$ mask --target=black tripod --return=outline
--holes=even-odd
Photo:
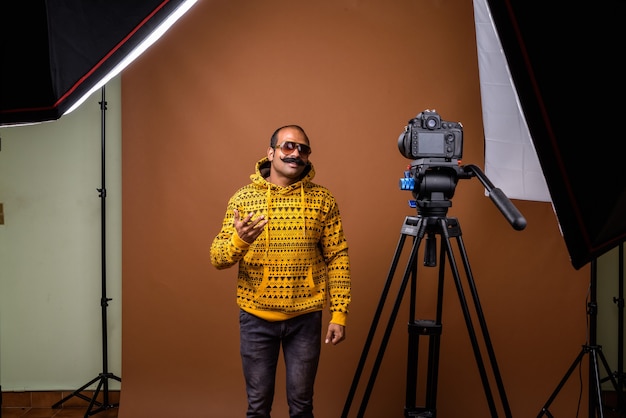
[[[619,406],[624,405],[623,395],[610,368],[602,350],[602,346],[597,344],[597,300],[596,296],[597,280],[597,260],[593,259],[591,263],[590,296],[587,306],[587,313],[589,320],[589,339],[588,344],[583,345],[581,351],[576,358],[546,403],[542,408],[537,417],[541,417],[545,415],[551,418],[553,417],[549,408],[575,369],[580,366],[585,355],[589,354],[589,359],[588,418],[598,417],[602,418],[605,416],[602,404],[600,372],[598,359],[600,360],[617,395]]]
[[[406,288],[411,278],[411,294],[408,330],[409,334],[406,389],[405,417],[436,417],[437,386],[443,295],[446,257],[449,262],[486,397],[492,417],[498,417],[497,409],[478,339],[451,244],[452,237],[457,244],[481,332],[504,412],[506,417],[511,417],[511,413],[480,303],[462,238],[460,225],[457,219],[445,217],[447,212],[457,179],[477,176],[490,192],[490,196],[515,229],[524,229],[526,221],[500,190],[495,188],[478,167],[472,165],[463,167],[445,166],[439,162],[417,161],[414,165],[419,188],[415,194],[419,216],[406,218],[401,230],[401,234],[383,292],[376,311],[341,417],[347,417],[356,391],[397,266],[407,237],[412,236],[414,240],[402,280],[357,416],[363,417]],[[440,236],[440,249],[436,320],[415,320],[415,294],[417,287],[417,257],[420,245],[425,237],[424,264],[431,267],[436,266],[436,236]],[[428,364],[426,384],[425,405],[421,407],[416,406],[419,336],[428,336]]]
[[[111,403],[109,397],[109,379],[113,379],[121,383],[121,378],[108,371],[108,353],[107,330],[107,312],[108,302],[113,299],[107,298],[106,285],[106,205],[105,200],[106,196],[105,179],[105,113],[106,115],[105,87],[102,87],[102,99],[99,103],[101,108],[101,146],[102,160],[101,177],[102,187],[98,190],[101,201],[101,213],[102,279],[101,313],[102,319],[102,340],[103,362],[103,371],[99,375],[53,405],[52,408],[58,408],[69,399],[73,397],[77,397],[90,402],[84,417],[96,414],[105,410],[117,407],[119,403]],[[85,396],[82,392],[87,388],[98,381],[98,384],[92,398]],[[102,392],[102,401],[97,399]]]

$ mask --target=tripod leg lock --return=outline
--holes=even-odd
[[[408,324],[409,334],[426,335],[441,335],[442,331],[442,325],[437,323],[432,320],[416,320]]]

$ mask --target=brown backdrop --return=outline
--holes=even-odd
[[[302,125],[311,137],[317,181],[335,192],[344,218],[353,266],[353,303],[345,342],[336,347],[324,346],[316,389],[316,411],[319,418],[340,416],[378,303],[405,216],[417,214],[406,204],[412,193],[399,190],[398,181],[409,161],[398,152],[397,139],[407,120],[426,108],[436,109],[443,118],[464,123],[464,162],[483,166],[483,132],[472,2],[456,0],[400,1],[210,1],[200,1],[171,31],[123,74],[123,360],[120,418],[244,417],[246,401],[238,351],[238,326],[235,299],[235,269],[217,272],[209,263],[209,245],[220,227],[227,199],[236,189],[247,182],[257,159],[264,155],[273,129],[292,122]],[[513,416],[536,416],[583,345],[589,269],[573,270],[551,206],[543,202],[513,201],[529,222],[525,231],[514,231],[486,195],[479,179],[460,180],[448,216],[458,217]],[[451,277],[446,280],[437,416],[480,418],[490,415]],[[407,351],[405,302],[391,338],[365,415],[378,418],[404,415]],[[420,268],[417,318],[433,319],[437,269]],[[573,378],[552,406],[557,416],[573,416],[582,383]],[[287,417],[281,369],[274,416]],[[358,395],[350,411],[357,412],[360,400]],[[365,387],[368,370],[359,387]]]

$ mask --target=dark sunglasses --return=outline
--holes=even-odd
[[[286,155],[292,154],[295,149],[297,149],[300,155],[308,156],[311,152],[311,148],[307,145],[294,142],[290,141],[286,141],[281,144],[275,146],[276,149],[280,148],[282,152]]]

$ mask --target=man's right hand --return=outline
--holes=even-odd
[[[252,219],[254,213],[250,213],[242,218],[240,212],[235,209],[234,212],[234,227],[241,239],[246,242],[251,244],[262,232],[269,220],[264,217],[264,215],[261,215],[254,219]]]

